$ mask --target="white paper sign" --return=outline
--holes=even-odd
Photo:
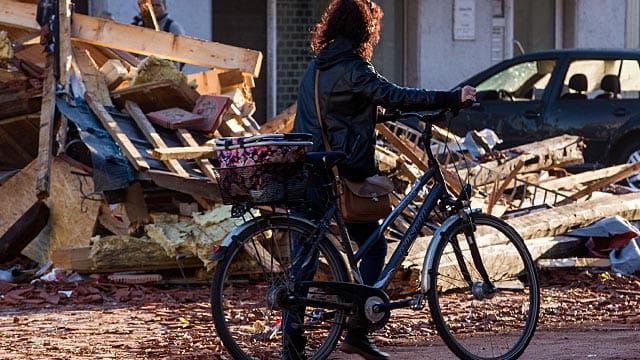
[[[454,5],[454,40],[475,40],[475,0],[455,0]]]

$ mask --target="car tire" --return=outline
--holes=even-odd
[[[617,163],[622,164],[626,163],[631,164],[638,162],[640,162],[640,140],[635,139],[631,139],[624,143],[620,148],[618,152]],[[636,191],[640,191],[640,172],[626,178],[623,183],[631,188]]]

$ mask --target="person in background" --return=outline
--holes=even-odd
[[[184,28],[177,22],[170,17],[168,11],[167,12],[166,0],[151,0],[152,4],[160,30],[178,35],[184,35],[185,33]]]
[[[152,0],[151,2],[158,24],[160,30],[163,31],[172,33],[176,35],[185,35],[185,31],[181,24],[176,21],[170,17],[167,9],[166,0]],[[133,25],[143,26],[142,16],[138,15],[134,17]],[[185,65],[184,63],[176,63],[177,68],[182,71]]]
[[[112,13],[108,11],[102,11],[99,15],[99,17],[103,18],[108,20],[115,21],[115,19]]]
[[[332,0],[312,32],[311,49],[313,57],[302,79],[297,98],[297,111],[292,132],[309,133],[314,137],[312,151],[325,151],[322,134],[323,127],[331,149],[346,153],[348,157],[339,167],[340,174],[351,181],[361,181],[378,173],[378,167],[375,157],[375,129],[379,106],[387,110],[422,111],[460,106],[465,100],[475,101],[475,88],[469,86],[453,91],[438,91],[404,87],[394,84],[378,73],[370,62],[374,48],[379,39],[383,12],[379,5],[369,0]],[[388,355],[375,347],[368,335],[366,328],[350,325],[340,349],[346,353],[357,354],[368,360],[388,360]],[[387,251],[387,241],[383,238],[369,251],[358,265],[365,285],[373,285],[382,271]],[[303,349],[306,343],[303,331],[290,324],[294,319],[300,319],[296,312],[286,315],[283,346],[283,359],[306,358]],[[346,225],[352,240],[361,245],[378,226],[377,222]],[[318,96],[323,126],[320,127],[315,104],[315,70],[319,69]],[[315,199],[312,195],[310,199],[315,206],[321,207],[325,204],[324,199]],[[308,269],[303,269],[303,274],[307,274]]]

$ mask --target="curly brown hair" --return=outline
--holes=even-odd
[[[332,0],[323,14],[321,20],[312,31],[311,50],[315,56],[328,44],[334,40],[339,36],[343,36],[352,41],[354,44],[356,52],[365,60],[371,60],[373,53],[373,49],[379,40],[380,28],[380,21],[384,14],[381,8],[373,0]]]

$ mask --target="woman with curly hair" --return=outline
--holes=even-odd
[[[379,40],[383,11],[375,2],[368,0],[332,0],[312,32],[311,51],[314,56],[302,80],[298,93],[296,114],[293,132],[313,134],[313,151],[325,151],[322,133],[324,128],[331,150],[345,152],[348,157],[339,167],[340,175],[352,181],[360,181],[379,173],[375,156],[375,128],[379,106],[388,110],[422,111],[457,106],[467,100],[475,100],[475,89],[469,86],[456,91],[437,91],[397,86],[378,74],[370,62],[374,48]],[[388,355],[375,347],[368,336],[366,329],[349,327],[340,350],[347,353],[355,353],[367,359],[387,359]],[[364,257],[359,265],[363,281],[366,285],[372,285],[381,273],[387,250],[386,240],[382,238]],[[346,224],[351,238],[360,246],[378,226],[377,222]],[[290,328],[284,330],[288,337],[283,350],[285,358],[293,358],[291,344],[298,348],[304,348],[305,340],[302,331]],[[321,128],[315,104],[315,87],[316,71],[318,71],[318,99],[323,123]],[[312,202],[321,209],[324,203],[321,199],[311,198]]]

